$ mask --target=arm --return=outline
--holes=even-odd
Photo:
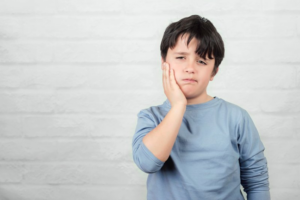
[[[163,81],[164,91],[171,104],[171,109],[159,125],[155,129],[150,132],[143,138],[143,142],[152,153],[160,160],[164,162],[168,159],[169,156],[177,136],[186,109],[187,101],[185,96],[179,87],[176,81],[174,71],[175,70],[171,69],[168,63],[162,63],[163,75]]]
[[[238,126],[238,144],[240,156],[239,163],[240,161],[241,182],[247,195],[247,200],[270,200],[270,198],[267,161],[263,153],[265,149],[263,144],[260,139],[259,134],[250,116],[246,110],[242,110],[242,116]]]
[[[183,93],[179,87],[176,81],[173,68],[171,71],[168,63],[162,63],[163,75],[163,81],[164,91],[171,104],[171,108],[167,114],[162,121],[158,125],[153,121],[149,115],[140,112],[138,123],[136,130],[135,136],[133,140],[133,157],[135,162],[140,169],[148,173],[152,173],[158,171],[162,167],[163,163],[167,160],[169,156],[176,139],[186,108],[187,100]]]
[[[168,158],[171,152],[172,148],[174,144],[179,131],[186,108],[185,106],[180,106],[176,107],[172,107],[168,113],[159,125],[145,136],[143,139],[143,141],[145,145],[157,158],[163,162],[165,162]]]
[[[162,166],[169,156],[177,136],[182,120],[185,111],[185,107],[181,107],[172,107],[160,124],[156,126],[154,121],[151,119],[150,115],[144,112],[140,112],[138,115],[138,122],[132,144],[133,150],[133,158],[138,167],[142,170],[147,173],[153,173],[161,169]]]

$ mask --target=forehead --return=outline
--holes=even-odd
[[[198,41],[194,36],[191,40],[187,46],[187,43],[189,35],[187,34],[183,35],[181,35],[177,38],[175,46],[173,48],[169,48],[170,53],[174,55],[195,55],[199,57],[200,57],[196,52],[197,48],[201,41]],[[212,60],[208,58],[208,55],[206,55],[206,59],[208,60]]]

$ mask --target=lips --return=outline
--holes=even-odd
[[[198,82],[196,80],[192,79],[183,79],[183,81],[190,82]]]

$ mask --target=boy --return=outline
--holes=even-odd
[[[240,184],[242,184],[249,200],[270,200],[267,161],[264,155],[264,147],[261,141],[257,130],[250,116],[246,110],[221,98],[208,96],[206,90],[209,81],[212,81],[224,56],[224,45],[221,37],[210,21],[197,15],[193,15],[170,24],[165,31],[160,45],[161,50],[164,92],[167,98],[162,105],[156,106],[141,110],[138,114],[138,120],[132,143],[134,161],[141,170],[149,174],[147,181],[147,200],[239,200],[244,199],[240,189]]]

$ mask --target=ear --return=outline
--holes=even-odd
[[[219,69],[219,67],[218,67],[214,75],[212,77],[211,75],[210,81],[214,81],[213,80]]]
[[[163,63],[165,62],[163,58],[161,56],[161,69],[163,69]]]

